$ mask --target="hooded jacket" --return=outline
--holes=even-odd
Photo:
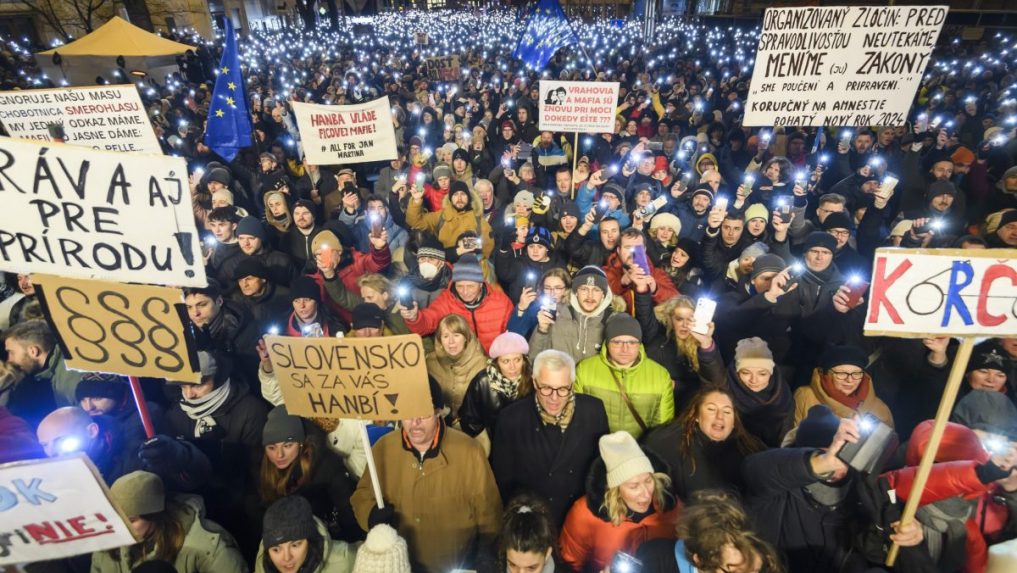
[[[555,320],[546,333],[542,333],[539,328],[535,328],[529,340],[531,363],[540,352],[549,349],[561,350],[572,356],[577,362],[598,353],[603,343],[603,332],[607,319],[616,311],[613,307],[614,296],[608,291],[598,307],[591,314],[582,311],[575,294],[570,291],[568,303],[562,302],[557,303]]]
[[[618,388],[618,383],[624,388],[629,399],[648,429],[668,423],[675,417],[673,386],[667,370],[647,357],[645,349],[640,345],[639,358],[633,366],[623,369],[613,366],[608,357],[608,347],[605,343],[598,354],[582,360],[576,367],[575,391],[599,398],[604,404],[611,432],[625,430],[638,440],[643,431],[627,406]]]
[[[495,247],[490,225],[484,216],[482,202],[476,192],[470,192],[470,209],[461,212],[452,205],[450,194],[445,196],[441,203],[441,210],[429,213],[423,212],[423,201],[410,200],[406,210],[406,220],[411,229],[433,233],[445,248],[455,247],[458,239],[462,234],[469,231],[476,232],[481,239],[484,257],[489,259]]]
[[[652,539],[676,539],[676,523],[680,515],[681,505],[670,491],[665,494],[663,507],[655,508],[652,513],[636,521],[629,514],[620,525],[614,526],[603,506],[604,497],[608,489],[606,466],[599,456],[593,463],[586,481],[586,494],[574,503],[567,516],[560,535],[559,543],[562,559],[576,571],[582,573],[598,573],[606,568],[616,553],[621,550],[633,556],[641,544]],[[655,472],[668,473],[667,465],[651,451],[642,449],[650,460]]]

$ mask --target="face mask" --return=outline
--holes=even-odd
[[[436,276],[438,272],[438,267],[430,263],[421,263],[419,266],[419,272],[421,276],[425,279],[430,279]]]

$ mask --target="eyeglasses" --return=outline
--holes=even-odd
[[[841,237],[848,236],[850,235],[850,231],[846,230],[840,230],[832,229],[828,231],[828,233],[836,237]]]
[[[854,381],[862,380],[865,374],[865,371],[851,372],[847,372],[831,370],[830,372],[834,379],[841,381],[845,381],[850,377]]]
[[[540,395],[547,397],[551,396],[552,394],[556,394],[558,397],[565,398],[572,394],[572,386],[560,387],[556,388],[538,385],[535,386]]]
[[[612,340],[608,342],[609,345],[617,347],[629,347],[636,346],[640,345],[640,341],[636,340],[632,341],[633,340]]]

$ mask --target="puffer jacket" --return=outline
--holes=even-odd
[[[490,258],[495,246],[490,226],[484,217],[483,210],[483,204],[478,195],[472,191],[471,196],[471,209],[463,212],[458,211],[451,203],[450,197],[446,195],[442,200],[440,210],[428,213],[423,212],[423,201],[410,200],[406,210],[406,220],[411,229],[429,232],[435,235],[445,248],[450,248],[455,246],[460,235],[468,231],[476,232],[481,239],[484,258]],[[480,228],[476,225],[480,221]]]
[[[234,539],[230,533],[217,524],[204,519],[204,507],[201,497],[190,495],[172,498],[183,507],[183,525],[186,532],[183,544],[173,563],[173,568],[179,573],[247,573],[248,569]],[[91,563],[91,573],[129,573],[136,564],[128,563],[128,554],[127,547],[113,550],[93,552]]]
[[[492,384],[503,375],[497,369],[496,360],[490,359],[486,367],[476,374],[468,386],[459,413],[461,430],[468,434],[475,437],[486,430],[489,436],[493,436],[499,412],[506,406],[520,398],[519,392],[530,383],[528,379],[518,381],[515,396],[508,395],[497,388]]]
[[[447,353],[442,345],[436,343],[434,352],[427,355],[426,363],[428,372],[438,383],[441,387],[444,395],[445,404],[450,406],[453,419],[458,419],[460,409],[470,383],[477,374],[483,371],[486,365],[486,358],[476,338],[468,342],[460,355],[454,358]]]
[[[612,366],[608,359],[608,348],[605,344],[598,355],[582,360],[576,367],[575,391],[599,398],[604,404],[611,432],[625,430],[638,440],[643,431],[626,404],[614,379],[624,388],[629,399],[648,429],[669,423],[675,416],[675,407],[672,382],[667,370],[647,357],[645,349],[641,346],[638,360],[632,367],[621,369]]]
[[[406,325],[411,331],[425,337],[435,332],[440,321],[446,315],[457,314],[465,318],[471,329],[477,336],[485,352],[489,350],[490,346],[496,337],[507,330],[508,321],[514,309],[513,303],[503,292],[492,288],[490,284],[485,282],[483,286],[482,300],[479,306],[473,309],[468,308],[456,294],[453,281],[427,308],[419,310],[416,320],[407,320]]]
[[[612,293],[607,293],[600,305],[594,312],[587,314],[580,310],[579,302],[574,294],[570,292],[568,302],[558,302],[555,321],[546,333],[541,333],[539,327],[534,329],[529,340],[531,362],[541,352],[548,349],[554,349],[567,353],[578,362],[599,352],[603,341],[603,332],[607,319],[615,312]]]
[[[598,458],[593,462],[586,483],[586,494],[574,503],[567,516],[559,538],[559,543],[562,559],[576,572],[599,572],[605,569],[618,550],[634,555],[641,544],[652,539],[676,539],[675,526],[681,511],[680,503],[670,490],[665,494],[663,507],[656,507],[652,513],[635,521],[631,515],[615,527],[602,507],[607,487],[606,467],[602,459]],[[652,464],[655,472],[668,473],[667,465],[652,452],[644,449]]]
[[[810,385],[798,388],[794,393],[795,411],[794,425],[797,426],[806,416],[811,407],[820,404],[827,405],[839,418],[848,418],[860,414],[870,413],[892,428],[894,427],[893,415],[887,405],[877,397],[874,385],[867,373],[862,383],[868,385],[868,393],[858,408],[854,410],[830,397],[822,385],[821,379],[822,374],[819,368],[814,370]]]
[[[348,543],[330,538],[326,527],[318,518],[314,518],[317,530],[324,539],[322,561],[313,571],[309,571],[305,573],[352,573],[356,555],[356,548]],[[254,573],[265,573],[264,559],[265,547],[260,543],[254,569]]]

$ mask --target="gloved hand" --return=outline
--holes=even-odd
[[[170,436],[159,434],[143,443],[139,451],[138,456],[146,470],[158,474],[162,474],[173,470],[186,456],[186,447]]]
[[[394,507],[386,501],[384,508],[378,508],[376,503],[372,508],[368,518],[368,527],[372,528],[377,525],[382,524],[386,524],[397,529],[398,521]]]

